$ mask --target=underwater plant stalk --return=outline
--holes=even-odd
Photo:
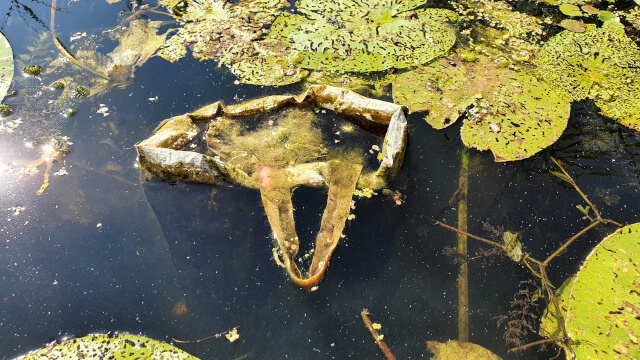
[[[57,7],[57,0],[52,0],[51,11],[50,31],[55,45],[59,52],[68,59],[75,65],[95,75],[108,81],[110,81],[109,77],[94,70],[79,62],[64,46],[57,37],[55,33],[55,14]]]
[[[469,311],[468,288],[468,264],[467,241],[467,236],[458,232],[458,239],[457,250],[458,258],[462,259],[458,273],[458,319],[459,341],[464,342],[469,342]],[[467,232],[467,206],[468,184],[469,170],[468,172],[469,156],[469,152],[467,147],[463,147],[461,154],[461,165],[459,179],[459,186],[460,194],[458,204],[458,229]]]
[[[562,338],[552,338],[538,341],[508,350],[511,353],[524,350],[532,346],[544,344],[550,342],[555,342],[565,349],[574,359],[576,355],[572,347],[573,340],[569,337],[566,329],[564,316],[563,316],[551,283],[548,277],[546,269],[550,262],[564,252],[574,241],[599,224],[612,224],[620,227],[623,225],[618,222],[613,220],[603,218],[592,203],[577,185],[575,181],[556,159],[552,158],[553,162],[559,167],[562,173],[554,172],[550,172],[554,175],[567,182],[574,188],[593,211],[595,215],[595,219],[587,216],[591,221],[591,223],[568,240],[546,259],[542,262],[531,257],[527,254],[520,262],[526,266],[531,272],[535,276],[541,280],[544,289],[547,294],[547,300],[552,304],[555,309],[558,322],[562,331]],[[462,206],[459,206],[458,212],[459,218],[458,228],[453,227],[433,219],[435,224],[453,231],[457,232],[459,241],[458,250],[458,256],[465,256],[460,253],[460,239],[462,236],[467,237],[490,244],[506,252],[507,250],[505,246],[499,243],[470,234],[466,232],[466,222],[464,230],[462,229],[460,219]],[[466,191],[462,199],[465,201],[464,206],[466,211]],[[537,266],[538,270],[537,272],[532,265]],[[461,169],[461,179],[463,175]]]
[[[387,345],[383,340],[383,336],[373,327],[373,325],[368,316],[368,310],[364,308],[361,312],[362,318],[367,328],[368,328],[377,344],[388,360],[396,360],[395,356],[391,352]]]

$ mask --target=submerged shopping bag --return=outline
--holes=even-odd
[[[396,104],[364,97],[349,90],[328,86],[312,86],[305,92],[296,96],[284,95],[264,97],[235,105],[223,106],[219,101],[189,113],[164,120],[152,136],[136,145],[140,167],[162,179],[179,179],[216,185],[227,184],[239,185],[259,190],[270,225],[279,250],[275,260],[284,266],[293,281],[305,289],[312,290],[322,278],[340,238],[351,209],[352,196],[356,187],[374,190],[384,187],[388,178],[397,172],[402,163],[407,135],[406,108]],[[299,240],[296,234],[291,193],[297,186],[308,186],[327,189],[327,204],[323,213],[310,268],[301,272],[295,261],[299,248]],[[375,152],[361,143],[363,132],[385,136],[381,149],[373,144],[379,151],[374,167],[366,155]],[[361,133],[353,132],[354,128],[362,129]]]

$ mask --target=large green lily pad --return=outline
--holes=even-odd
[[[22,358],[20,360],[61,359],[65,360],[82,359],[100,359],[125,360],[142,359],[159,360],[163,359],[182,360],[197,360],[199,359],[187,353],[168,344],[164,343],[141,336],[126,334],[117,334],[113,335],[103,334],[71,339],[58,344],[48,346]]]
[[[461,129],[462,139],[466,146],[493,152],[496,161],[509,161],[520,160],[531,156],[557,141],[566,127],[570,111],[570,103],[556,95],[547,84],[527,72],[501,68],[488,58],[480,56],[477,61],[470,63],[464,62],[457,56],[451,56],[418,70],[398,75],[394,81],[393,90],[394,101],[408,105],[412,111],[429,111],[426,120],[435,128],[440,129],[452,124],[473,105]]]
[[[566,304],[565,324],[568,334],[573,342],[572,347],[577,359],[640,359],[640,222],[620,229],[603,240],[589,255],[572,283],[570,294],[565,290],[560,292],[563,304]],[[551,335],[559,333],[550,327]],[[567,353],[567,359],[572,359],[571,354]]]
[[[12,82],[14,70],[13,57],[13,53],[10,44],[4,35],[0,32],[0,102],[5,97],[10,86]]]
[[[640,62],[640,51],[635,43],[625,35],[624,31],[614,27],[597,28],[593,25],[587,25],[587,30],[583,34],[565,30],[552,38],[543,47],[539,56],[539,70],[541,75],[556,89],[558,93],[569,101],[577,101],[586,98],[592,98],[604,114],[633,129],[640,129],[640,70],[637,66]]]
[[[458,17],[454,12],[442,9],[414,9],[419,6],[423,5],[426,1],[408,0],[371,0],[366,3],[352,0],[301,0],[297,5],[300,14],[285,13],[278,18],[271,27],[269,36],[285,38],[291,43],[292,48],[301,52],[303,56],[298,66],[309,69],[316,69],[365,72],[385,70],[391,68],[404,68],[423,64],[445,54],[454,45],[456,38],[456,30],[449,20]]]

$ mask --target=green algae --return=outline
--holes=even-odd
[[[327,85],[346,88],[364,96],[374,97],[378,98],[391,95],[391,85],[395,75],[384,72],[368,73],[348,73],[337,71],[323,71],[317,70],[310,73],[303,83],[303,87],[307,87],[311,85]]]
[[[302,0],[297,5],[300,15],[288,13],[281,15],[272,26],[268,36],[287,39],[293,48],[301,53],[303,57],[298,66],[303,68],[314,69],[367,72],[385,70],[391,68],[404,68],[426,63],[444,54],[454,45],[456,38],[456,30],[449,20],[457,17],[452,11],[441,9],[416,9],[425,1],[408,1],[372,0],[365,4],[351,0],[347,1],[327,0]]]
[[[251,47],[253,42],[262,37],[263,33],[262,29],[273,21],[279,12],[279,9],[288,4],[285,0],[246,0],[235,3],[218,0],[213,0],[204,2],[189,1],[183,15],[186,22],[176,33],[169,37],[157,54],[167,60],[173,62],[185,56],[188,48],[192,50],[193,56],[201,60],[218,60],[224,56],[228,59],[226,63],[230,64],[242,57],[242,50]],[[163,2],[168,5],[168,1]]]
[[[459,54],[464,53],[470,56],[474,54],[486,56],[500,62],[505,66],[513,66],[521,64],[530,65],[542,45],[542,37],[546,35],[545,20],[516,10],[512,6],[501,1],[485,0],[463,0],[453,4],[456,11],[460,15],[459,22],[463,29],[459,38],[459,44],[456,49]]]
[[[210,123],[206,138],[214,155],[218,156],[227,163],[245,172],[250,173],[260,166],[274,167],[279,168],[319,160],[327,156],[327,149],[324,143],[321,130],[314,126],[318,120],[311,108],[299,108],[295,107],[279,112],[278,116],[272,116],[257,129],[248,132],[237,122],[226,117],[222,117]]]
[[[19,360],[69,359],[93,359],[104,358],[108,354],[108,359],[119,360],[130,360],[143,358],[153,360],[167,359],[184,360],[197,360],[199,359],[187,353],[168,344],[137,335],[124,334],[104,335],[94,335],[66,340],[59,344],[53,344],[26,356]]]
[[[618,28],[608,27],[597,28],[593,25],[588,25],[585,33],[577,33],[570,31],[563,31],[552,38],[543,46],[538,59],[538,70],[542,77],[554,88],[558,95],[569,101],[577,101],[587,98],[592,98],[600,108],[602,113],[633,129],[640,129],[640,70],[636,67],[640,60],[640,51],[635,43]]]
[[[253,47],[241,50],[239,60],[226,61],[223,58],[223,62],[228,63],[229,69],[238,79],[241,83],[257,85],[278,86],[287,85],[298,82],[305,78],[310,73],[306,70],[298,68],[295,64],[300,58],[299,53],[295,50],[291,50],[283,43],[274,39],[270,39],[264,41],[256,42]]]

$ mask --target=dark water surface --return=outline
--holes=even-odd
[[[131,84],[85,100],[59,130],[73,141],[68,154],[52,166],[55,173],[64,165],[69,175],[51,177],[51,183],[42,196],[34,195],[42,183],[42,172],[25,178],[5,170],[0,175],[0,359],[11,359],[59,339],[113,331],[134,333],[169,342],[173,339],[194,340],[237,327],[241,338],[233,344],[222,338],[175,346],[203,359],[379,359],[383,357],[360,318],[361,309],[369,309],[372,321],[381,323],[385,340],[398,359],[429,358],[424,341],[457,339],[457,269],[442,252],[445,247],[455,245],[456,234],[432,225],[433,218],[455,225],[456,211],[447,204],[458,187],[461,144],[456,127],[443,131],[432,130],[417,113],[410,116],[409,145],[402,171],[388,186],[406,196],[406,202],[398,207],[391,198],[381,195],[356,201],[355,219],[347,224],[345,241],[341,242],[317,291],[308,294],[295,286],[271,258],[274,244],[258,191],[179,182],[173,185],[155,179],[140,185],[133,145],[149,136],[160,121],[221,99],[227,104],[264,95],[300,92],[299,86],[272,88],[234,84],[235,77],[210,62],[199,62],[188,57],[172,65],[156,56],[137,70]],[[590,103],[575,103],[571,123],[560,142],[534,158],[516,163],[496,164],[490,154],[470,150],[469,202],[469,232],[488,238],[483,222],[519,232],[528,253],[542,260],[589,223],[574,206],[584,203],[576,192],[551,175],[552,155],[568,163],[567,168],[604,216],[627,224],[640,221],[639,138],[597,114]],[[497,258],[492,264],[479,260],[470,261],[470,340],[506,358],[508,349],[502,338],[504,326],[496,327],[496,316],[507,314],[519,281],[529,279],[527,270],[505,258]],[[17,55],[30,53],[27,49],[40,34],[48,31],[49,6],[40,2],[27,0],[2,0],[3,30]],[[77,32],[97,33],[119,23],[118,12],[127,11],[126,1],[112,5],[100,0],[64,2],[57,4],[65,9],[56,18],[57,34],[62,40]],[[308,251],[318,227],[327,194],[314,189],[298,189],[294,194],[298,232]],[[602,226],[582,237],[549,268],[552,283],[557,285],[577,270],[583,257],[613,228]],[[0,166],[23,166],[40,155],[23,145],[26,137],[19,130],[13,133],[0,133]],[[540,353],[530,350],[508,358],[547,359],[556,354],[553,350]],[[471,257],[483,247],[472,240],[469,245]],[[110,109],[108,117],[96,113],[102,103]],[[24,84],[16,80],[14,88],[23,92]],[[16,104],[14,118],[20,116],[20,105]],[[58,55],[52,44],[48,45],[53,57]],[[184,303],[187,313],[175,310]],[[525,340],[539,340],[534,334]]]

